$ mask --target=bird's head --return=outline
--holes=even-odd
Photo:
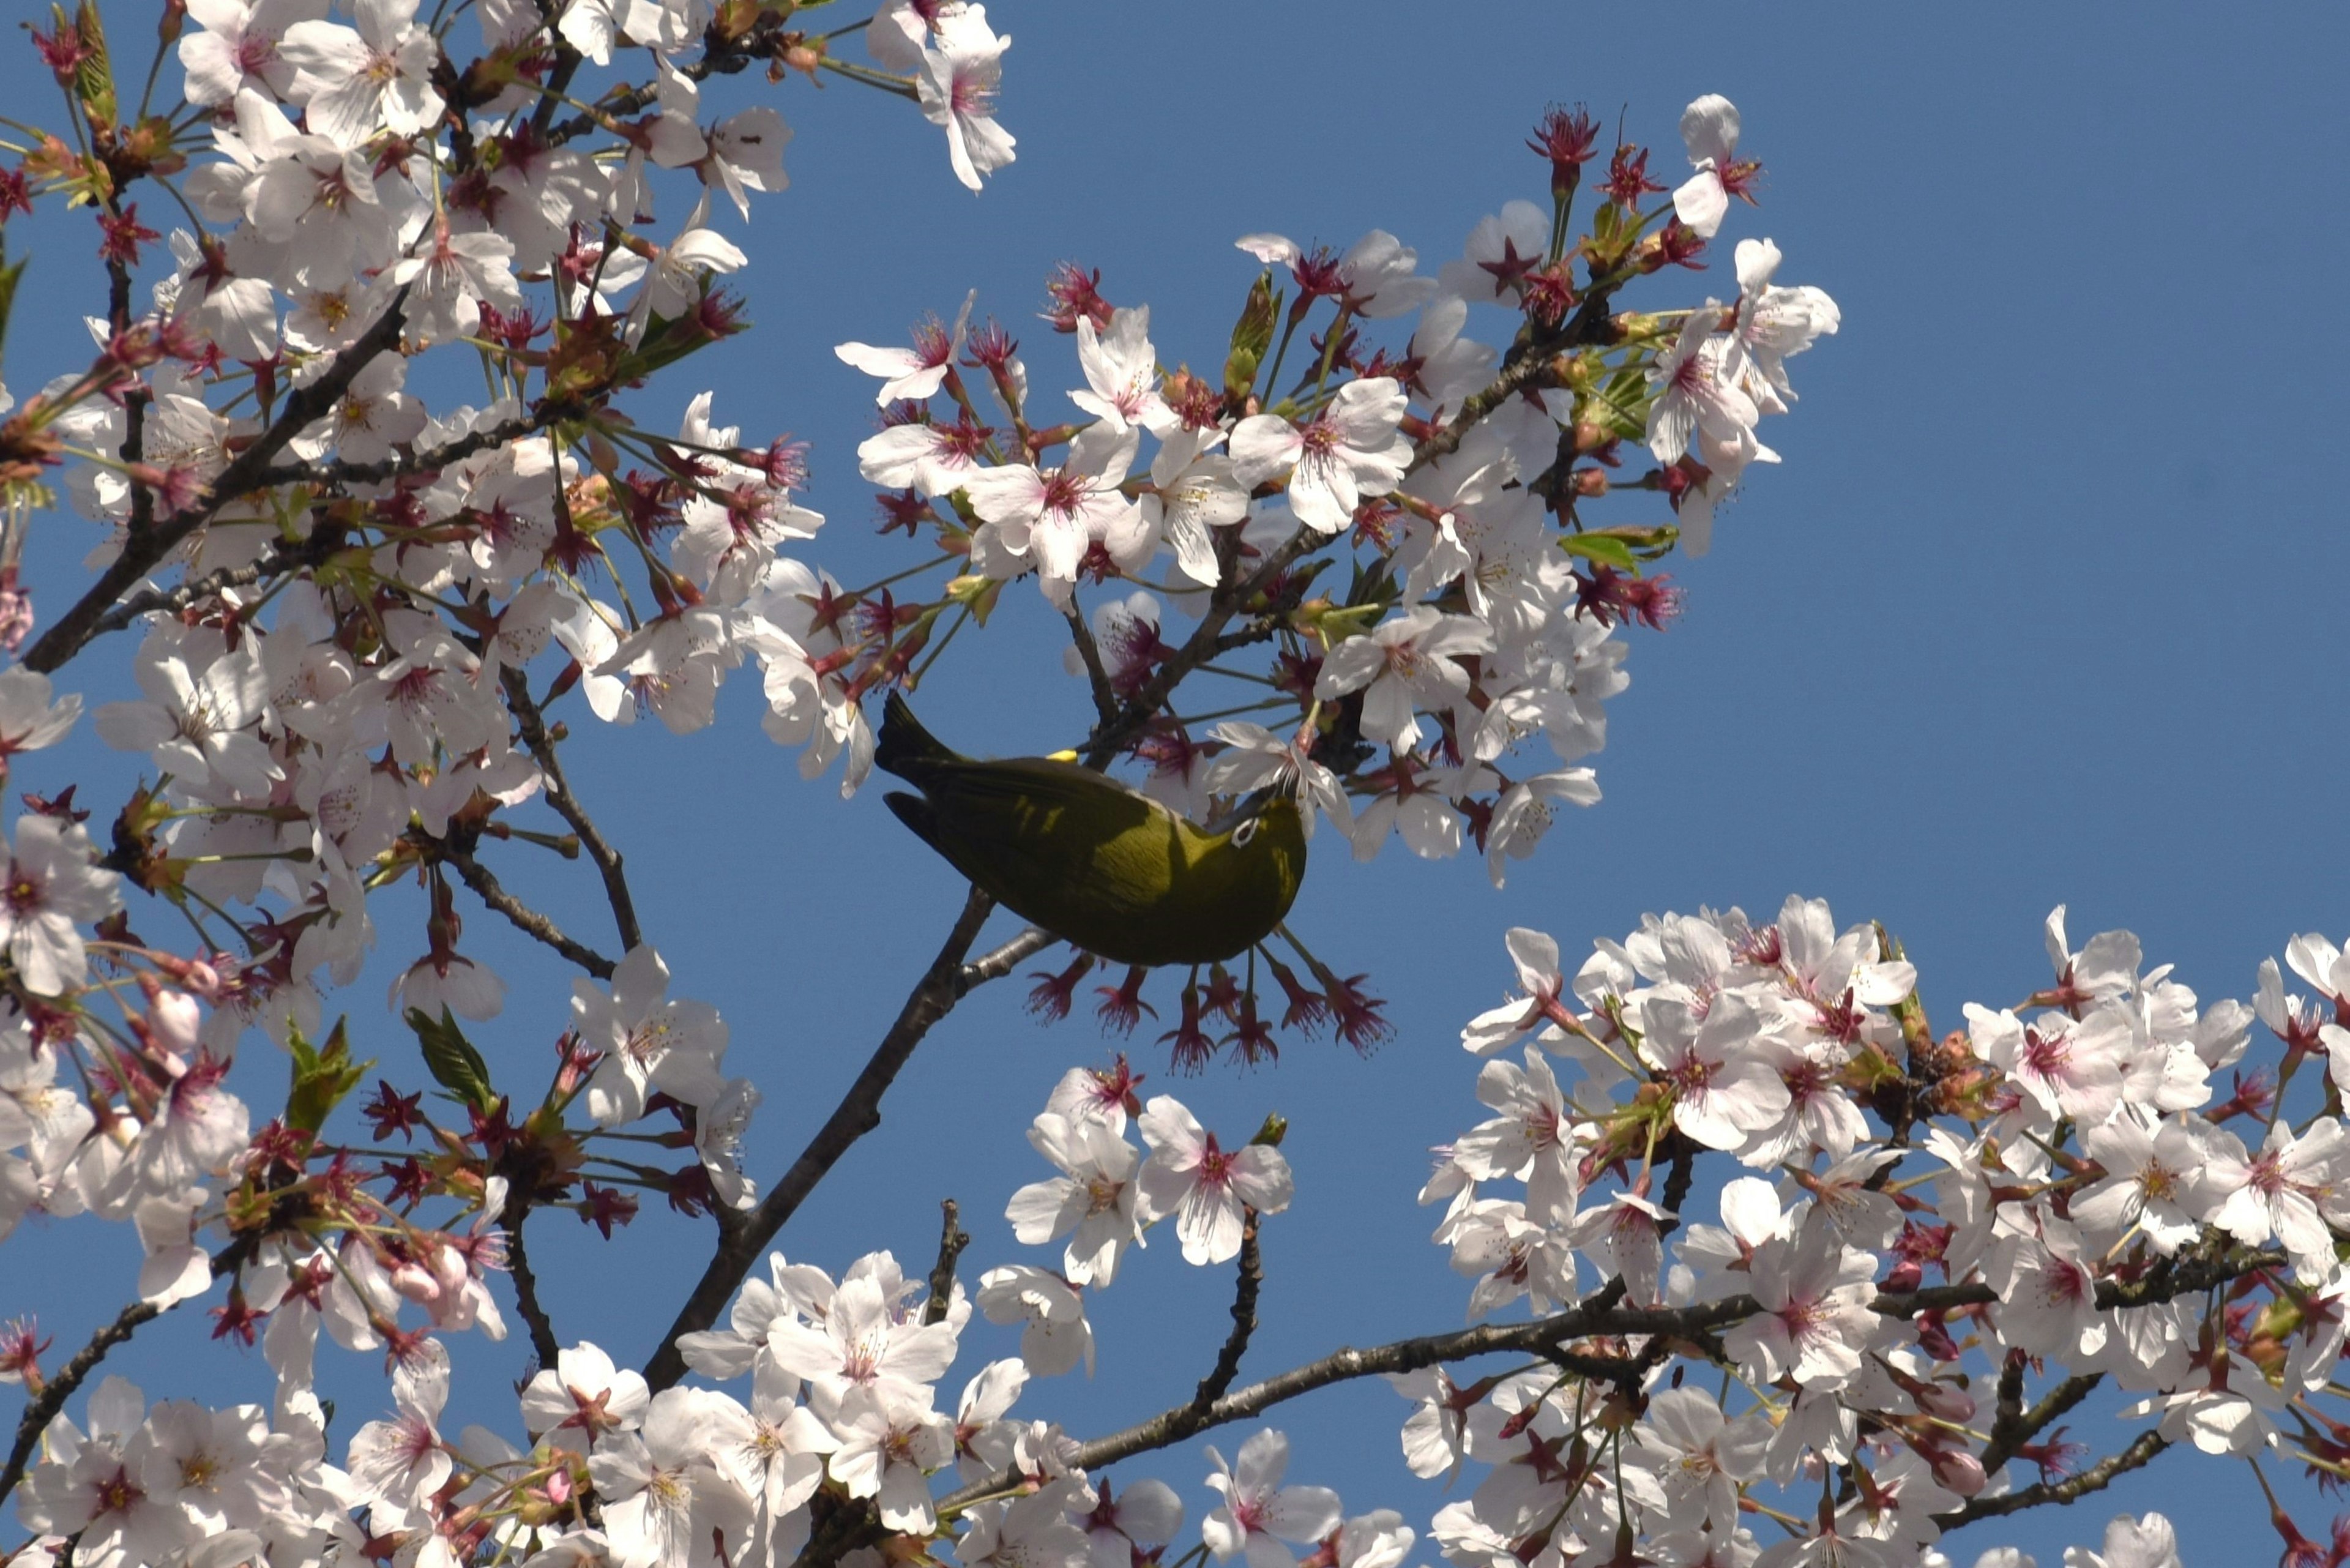
[[[1229,813],[1213,825],[1213,829],[1232,850],[1268,854],[1278,848],[1292,856],[1302,855],[1304,840],[1302,818],[1295,783],[1286,780],[1261,788],[1242,798]]]

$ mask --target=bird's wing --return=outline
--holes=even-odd
[[[940,793],[962,794],[978,800],[1016,799],[1047,808],[1080,805],[1116,822],[1118,831],[1157,817],[1173,819],[1175,815],[1162,804],[1097,771],[1046,758],[1015,758],[981,762],[959,759],[937,768]]]

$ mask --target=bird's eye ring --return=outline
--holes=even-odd
[[[1245,848],[1253,839],[1258,828],[1260,819],[1253,817],[1239,825],[1232,832],[1230,842],[1234,848]]]

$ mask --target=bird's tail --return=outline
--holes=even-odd
[[[958,760],[958,754],[937,740],[919,722],[900,694],[892,690],[885,699],[884,716],[874,755],[875,763],[884,771],[920,784],[938,765]]]

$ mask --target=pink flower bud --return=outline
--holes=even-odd
[[[1947,1490],[1962,1497],[1972,1497],[1980,1494],[1987,1483],[1986,1474],[1979,1459],[1970,1451],[1938,1450],[1929,1456],[1932,1472],[1938,1483]]]
[[[157,1045],[176,1055],[194,1051],[203,1022],[203,1011],[195,1000],[183,992],[161,991],[151,1001],[147,1019]]]
[[[1918,1408],[1925,1414],[1956,1424],[1962,1424],[1973,1417],[1977,1406],[1971,1396],[1962,1389],[1938,1382],[1925,1382],[1912,1391]]]

